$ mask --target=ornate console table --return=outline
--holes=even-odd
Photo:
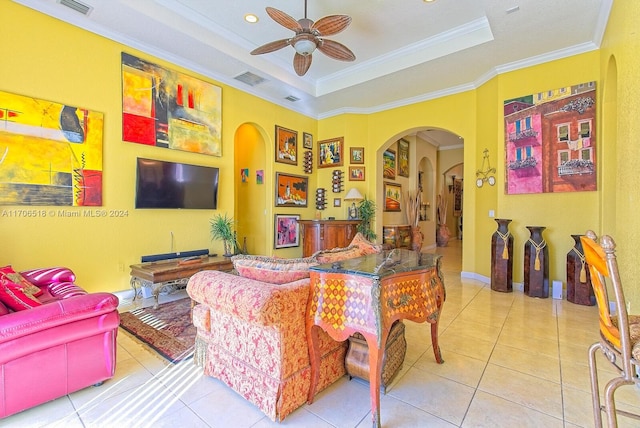
[[[234,268],[231,259],[219,256],[213,257],[205,257],[207,256],[193,260],[175,259],[144,263],[131,265],[131,277],[130,284],[134,291],[134,300],[138,297],[138,293],[141,291],[142,287],[148,287],[152,289],[152,294],[155,300],[154,309],[158,307],[158,299],[160,291],[171,291],[185,287],[190,277],[199,271],[210,270],[230,271]]]
[[[435,358],[438,363],[443,363],[438,342],[438,321],[445,298],[445,290],[440,267],[440,255],[423,254],[403,249],[389,251],[335,263],[315,266],[310,269],[311,287],[308,318],[306,325],[311,361],[311,386],[308,399],[309,403],[313,401],[318,383],[320,358],[316,325],[320,327],[336,340],[345,340],[354,333],[360,333],[365,339],[369,348],[369,376],[373,426],[380,427],[380,388],[383,354],[392,324],[398,319],[405,319],[421,323],[426,321],[431,324],[431,334]]]

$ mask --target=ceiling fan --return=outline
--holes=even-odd
[[[307,18],[307,0],[305,0],[305,17],[298,20],[279,10],[271,7],[266,7],[266,12],[274,21],[296,33],[293,37],[268,43],[253,50],[250,54],[255,55],[273,52],[290,45],[295,49],[296,53],[293,60],[294,69],[299,76],[303,76],[308,70],[312,62],[312,54],[316,49],[333,59],[344,61],[355,61],[355,56],[352,51],[341,43],[323,38],[338,33],[346,29],[351,22],[351,17],[344,15],[330,15],[322,18],[315,22]]]

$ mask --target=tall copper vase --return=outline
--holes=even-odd
[[[524,247],[524,291],[528,296],[532,297],[549,298],[549,259],[548,248],[542,234],[546,227],[538,226],[526,226],[530,233],[530,237]]]
[[[595,305],[595,298],[591,282],[589,269],[584,259],[584,254],[580,238],[583,235],[570,235],[574,240],[574,247],[567,253],[566,262],[567,284],[567,301],[577,304],[591,306]]]
[[[508,228],[511,219],[495,219],[499,226],[492,236],[491,243],[491,289],[495,291],[506,292],[512,292],[513,253],[513,237]]]

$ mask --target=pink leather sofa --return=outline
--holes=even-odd
[[[203,271],[191,276],[186,290],[195,304],[192,314],[193,322],[197,329],[196,346],[194,362],[204,368],[204,374],[219,379],[255,405],[274,421],[280,421],[307,401],[310,384],[310,362],[305,326],[310,289],[309,266],[365,255],[380,251],[381,247],[364,240],[358,233],[349,247],[317,253],[312,257],[303,259],[277,259],[259,256],[236,256],[232,258],[238,275],[216,271]],[[321,357],[318,391],[326,388],[346,373],[344,362],[348,342],[336,342],[323,331],[319,330]]]
[[[101,383],[114,376],[116,363],[116,337],[119,325],[118,298],[110,293],[93,293],[89,294],[73,283],[75,276],[70,270],[63,268],[54,268],[22,272],[23,277],[43,291],[37,298],[41,305],[20,311],[12,311],[0,302],[0,419],[95,384]]]

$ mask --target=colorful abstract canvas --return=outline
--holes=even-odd
[[[102,170],[103,114],[86,109],[0,91],[0,205],[102,206]]]
[[[597,190],[596,134],[596,82],[588,82],[504,101],[506,169],[506,194],[518,194],[583,191],[593,191]]]
[[[196,78],[164,68],[123,52],[122,63],[123,140],[130,142],[217,156],[222,156],[221,129],[221,88]]]

